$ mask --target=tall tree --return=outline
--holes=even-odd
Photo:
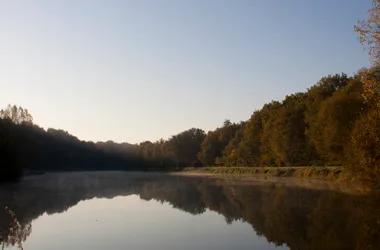
[[[375,103],[375,105],[380,105],[380,0],[372,0],[372,7],[368,11],[368,18],[365,20],[360,20],[356,26],[354,27],[356,32],[358,33],[359,39],[361,43],[368,51],[369,56],[372,62],[372,67],[369,69],[364,69],[359,73],[362,77],[363,85],[363,94],[364,98],[371,103]]]
[[[319,131],[318,136],[314,138],[315,147],[324,160],[326,164],[333,165],[343,165],[346,161],[346,155],[345,153],[350,140],[350,136],[356,120],[360,113],[364,107],[364,101],[361,95],[361,83],[359,78],[350,80],[348,85],[343,89],[334,93],[332,97],[329,98],[322,103],[318,112],[315,127]]]
[[[368,16],[367,20],[361,20],[355,27],[355,31],[358,33],[360,42],[368,49],[369,56],[372,62],[372,68],[362,70],[360,74],[363,84],[363,90],[362,94],[368,104],[368,107],[356,123],[352,136],[352,153],[353,163],[350,167],[355,170],[362,178],[367,183],[369,183],[373,190],[379,190],[380,184],[380,157],[379,153],[380,137],[379,123],[380,119],[380,35],[380,0],[372,0],[372,7],[368,11]]]
[[[242,122],[240,125],[240,127],[236,132],[234,136],[229,142],[223,151],[223,154],[221,160],[220,158],[221,164],[222,164],[226,166],[242,166],[247,165],[243,158],[238,154],[238,151],[239,145],[243,139],[244,135],[244,131],[245,129],[246,123]]]
[[[374,108],[368,111],[360,117],[360,118],[356,123],[352,133],[352,147],[350,152],[352,155],[349,159],[353,161],[350,166],[353,171],[365,182],[362,183],[366,184],[375,191],[379,192],[380,182],[380,130],[379,132],[380,124],[380,109]]]
[[[320,79],[317,84],[313,85],[307,92],[306,108],[305,113],[306,129],[305,133],[311,149],[312,151],[314,146],[314,149],[318,143],[322,140],[322,136],[320,128],[318,124],[318,114],[321,107],[322,102],[326,100],[331,97],[333,93],[341,89],[346,86],[349,80],[346,74],[340,74],[330,75]],[[314,163],[319,164],[325,164],[324,160],[320,156],[315,155]]]
[[[362,95],[365,99],[370,105],[379,107],[380,105],[380,64],[368,69],[363,69],[358,73],[361,77],[361,81],[363,82],[363,88]]]
[[[261,148],[262,144],[261,139],[263,128],[262,121],[261,112],[255,111],[248,122],[246,124],[243,131],[243,136],[241,140],[237,145],[235,152],[234,152],[238,158],[240,162],[247,166],[260,166],[261,152],[262,154]]]
[[[282,105],[279,101],[272,101],[271,103],[265,104],[260,112],[261,117],[262,121],[262,129],[263,127],[262,133],[260,137],[261,143],[260,148],[261,154],[260,161],[261,165],[269,166],[273,166],[280,165],[280,163],[277,158],[273,150],[272,143],[273,139],[274,123],[276,119],[278,111]]]
[[[360,20],[356,26],[355,24],[354,30],[358,33],[360,43],[368,49],[369,56],[372,61],[374,65],[378,65],[380,62],[380,0],[372,0],[372,7],[368,11],[368,18],[365,20]]]
[[[279,165],[297,166],[310,164],[310,151],[305,134],[306,126],[304,119],[304,114],[306,107],[305,103],[307,96],[305,93],[297,93],[286,97],[282,104],[281,108],[279,108],[273,126],[271,146],[276,156],[276,160]]]
[[[15,127],[10,120],[0,119],[0,181],[12,180],[16,180],[21,177],[23,169],[21,160],[20,155],[20,139],[18,135],[19,133],[19,128]]]
[[[12,123],[19,125],[21,124],[28,125],[32,125],[33,123],[33,118],[31,114],[30,114],[28,110],[21,107],[17,107],[16,105],[7,105],[9,106],[5,109],[0,110],[0,119],[8,119],[12,121]]]
[[[171,153],[174,159],[178,166],[190,166],[196,163],[198,159],[197,155],[201,148],[201,144],[203,141],[206,135],[204,131],[200,129],[194,128],[189,129],[178,134],[171,137],[168,142],[168,146]]]

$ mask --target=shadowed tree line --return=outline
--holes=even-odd
[[[379,199],[373,197],[353,195],[325,189],[310,189],[305,187],[282,183],[267,182],[252,184],[237,183],[230,180],[178,176],[144,175],[144,177],[117,173],[78,173],[46,175],[27,179],[20,183],[4,185],[0,191],[0,207],[7,205],[14,212],[24,231],[20,233],[24,241],[32,232],[32,221],[46,212],[48,214],[61,213],[81,201],[95,198],[112,198],[118,196],[139,195],[141,199],[168,202],[175,208],[196,215],[204,213],[207,209],[221,214],[228,224],[238,220],[247,222],[251,225],[255,233],[278,245],[286,245],[291,249],[379,249],[380,245],[380,221]],[[4,211],[0,211],[0,226],[1,238],[6,241],[8,233],[7,228],[10,218]]]
[[[97,144],[83,141],[65,131],[50,128],[46,130],[34,124],[31,116],[27,110],[20,107],[10,106],[6,109],[0,111],[0,180],[13,180],[19,178],[23,172],[56,171],[85,170],[122,170],[127,168],[134,169],[141,165],[140,160],[133,151],[135,146],[131,145],[129,149],[121,153],[108,146],[109,142]]]

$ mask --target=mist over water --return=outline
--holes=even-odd
[[[28,177],[19,183],[0,185],[0,207],[8,206],[15,214],[20,224],[19,236],[25,250],[36,249],[133,249],[310,249],[377,249],[379,245],[379,226],[376,221],[380,218],[377,199],[344,192],[334,184],[326,182],[311,185],[301,184],[291,179],[242,179],[193,176],[180,176],[160,174],[147,174],[116,172],[98,172],[78,173],[59,173]],[[0,230],[5,249],[17,249],[17,241],[12,241],[8,227],[10,220],[9,215],[1,210],[0,215]]]

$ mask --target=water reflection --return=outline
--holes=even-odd
[[[18,184],[0,186],[0,207],[8,206],[14,211],[21,226],[28,229],[23,233],[24,247],[38,245],[38,249],[46,249],[60,239],[64,239],[62,249],[67,249],[68,245],[83,249],[101,249],[105,247],[140,249],[156,248],[161,249],[229,249],[233,247],[240,249],[272,249],[275,245],[297,249],[380,249],[380,211],[378,199],[344,193],[334,190],[304,188],[280,182],[265,182],[247,183],[206,178],[178,176],[144,175],[109,172],[111,173],[94,173],[52,174],[30,178]],[[4,212],[0,212],[0,231],[4,245],[15,243],[8,241],[10,217]],[[86,248],[86,241],[99,247],[95,248],[91,244]],[[33,233],[28,226],[31,222],[33,226]],[[221,224],[220,215],[225,219]]]

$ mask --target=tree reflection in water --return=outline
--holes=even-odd
[[[237,220],[245,221],[251,225],[255,233],[278,245],[286,244],[290,249],[380,249],[380,199],[372,196],[358,195],[341,192],[338,188],[324,189],[316,189],[310,185],[297,186],[289,185],[282,181],[227,181],[222,179],[165,175],[117,173],[80,173],[44,175],[27,179],[18,184],[0,187],[0,206],[4,207],[8,205],[17,214],[20,227],[9,235],[9,230],[1,230],[7,227],[6,218],[0,212],[0,231],[3,236],[2,240],[4,244],[18,244],[25,240],[31,232],[30,222],[44,213],[51,214],[64,212],[69,208],[76,205],[80,201],[95,198],[111,198],[118,196],[139,195],[141,199],[148,200],[153,199],[162,202],[168,202],[175,208],[197,215],[209,210],[214,211],[224,216],[227,224]]]
[[[5,247],[17,245],[19,249],[23,250],[22,242],[26,240],[26,239],[30,234],[32,230],[31,223],[26,223],[25,225],[21,225],[16,216],[14,212],[7,207],[5,207],[5,211],[10,217],[10,224],[8,230],[8,234],[3,238],[2,236],[2,249],[4,250]]]

